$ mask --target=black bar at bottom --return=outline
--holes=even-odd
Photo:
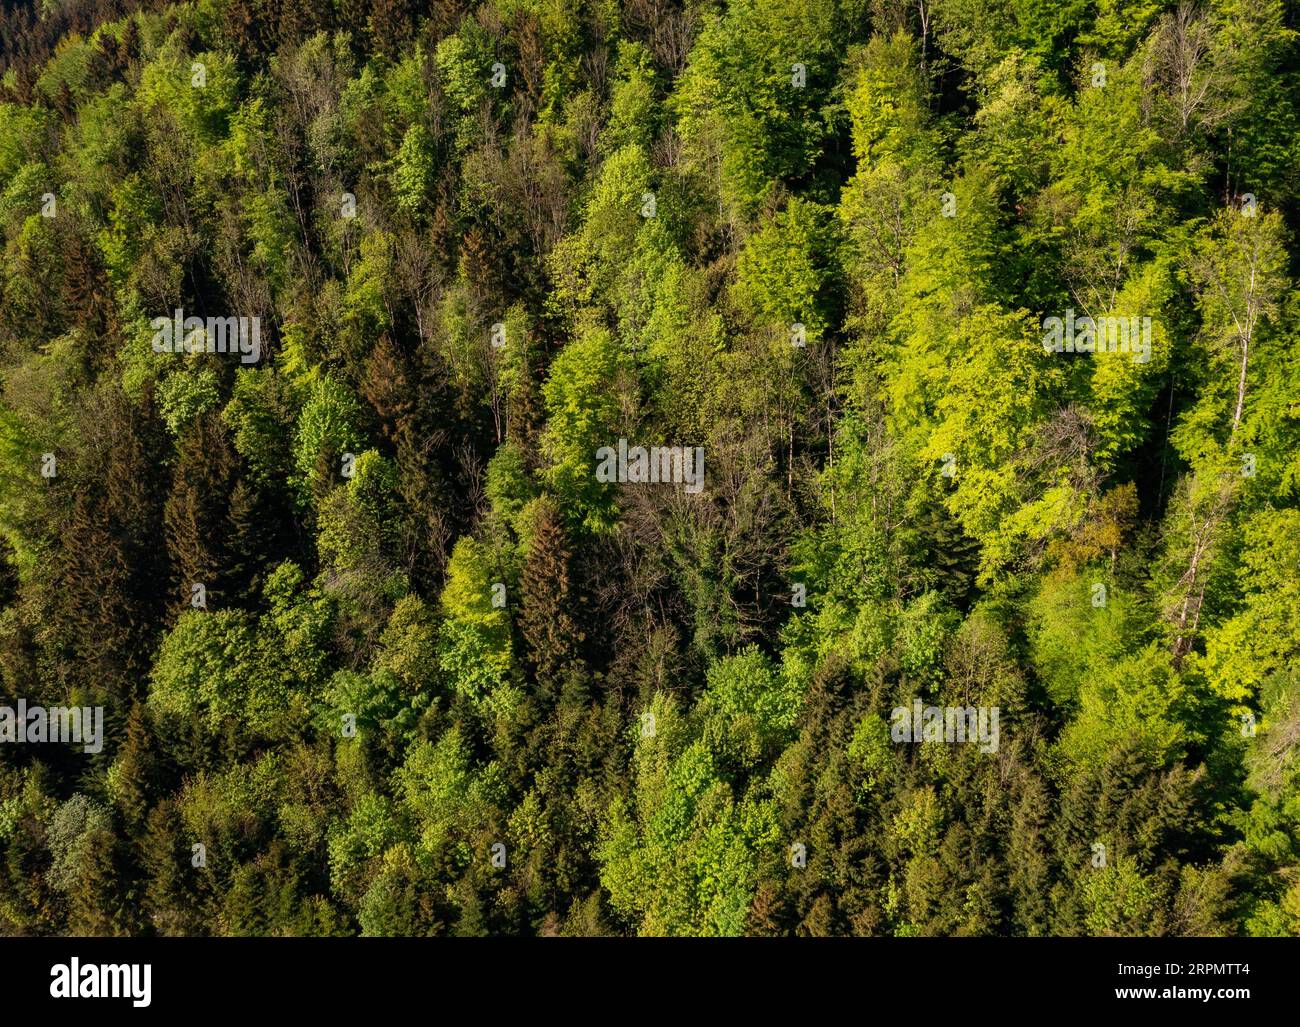
[[[0,939],[4,1012],[32,1011],[94,1016],[113,1008],[115,1016],[245,1016],[251,1012],[330,1013],[390,1011],[401,1016],[415,1001],[437,1017],[482,1015],[490,1022],[551,1013],[582,1021],[638,1014],[677,1017],[716,1014],[732,1022],[745,1011],[763,1017],[859,1014],[866,1019],[910,1009],[922,1014],[950,1011],[1039,1013],[1136,1010],[1218,1018],[1267,1009],[1294,1010],[1299,946],[1294,940],[1213,939],[236,939]]]

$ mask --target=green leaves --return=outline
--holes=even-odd
[[[270,609],[260,618],[241,610],[187,610],[163,640],[151,677],[150,701],[160,714],[183,717],[199,713],[213,728],[230,718],[271,739],[293,735],[297,718],[301,718],[323,685],[325,637],[330,623],[330,604],[315,590],[302,591],[302,572],[290,564],[283,564],[269,578],[264,592]]]
[[[404,136],[396,157],[392,174],[393,186],[399,208],[414,216],[424,212],[427,200],[427,194],[434,177],[435,168],[432,138],[421,123],[417,122],[410,126]]]
[[[618,445],[620,413],[619,392],[623,360],[610,333],[602,328],[588,328],[567,344],[552,363],[543,392],[547,414],[547,429],[540,446],[549,463],[545,476],[570,521],[593,531],[607,531],[614,525],[615,511],[611,485],[600,482],[595,475],[598,448]]]
[[[712,666],[708,674],[708,689],[704,703],[705,710],[715,710],[722,716],[733,721],[739,719],[751,720],[760,738],[767,740],[788,738],[796,724],[801,709],[802,693],[798,682],[791,682],[760,653],[756,647],[750,646]]]
[[[693,48],[687,68],[672,100],[690,166],[715,165],[720,199],[741,216],[751,216],[782,180],[797,180],[808,174],[830,132],[824,100],[836,79],[843,52],[835,44],[835,5],[828,0],[815,0],[792,7],[775,0],[746,0],[730,6],[724,15],[708,17]],[[803,85],[796,85],[797,64],[804,66]]]
[[[1300,295],[1294,287],[1300,79],[1290,12],[1281,1],[739,0],[666,4],[512,0],[476,5],[344,4],[322,14],[291,3],[278,20],[236,0],[142,11],[107,24],[45,16],[0,41],[0,693],[106,705],[105,753],[83,762],[0,753],[0,933],[863,935],[1299,932],[1300,733]],[[259,317],[266,360],[255,364],[153,353],[150,319],[174,313]],[[598,478],[599,453],[621,445],[702,449],[702,487]],[[918,703],[1000,716],[995,750],[957,739],[894,741],[893,710]],[[1053,320],[1137,323],[1140,352],[1045,347]],[[187,862],[196,841],[208,845],[209,874]],[[185,606],[199,583],[209,608]]]
[[[1300,660],[1300,573],[1300,510],[1261,510],[1245,523],[1238,575],[1242,599],[1240,611],[1207,633],[1205,663],[1210,685],[1221,697],[1238,702],[1252,699],[1263,684],[1275,675],[1291,672]]]
[[[816,345],[836,318],[836,241],[824,211],[815,204],[795,199],[767,225],[750,237],[738,259],[734,296],[756,325],[772,330],[787,347],[790,326],[796,322],[805,325],[805,345]]]
[[[360,430],[361,408],[351,390],[328,373],[314,383],[298,419],[293,455],[295,482],[304,500],[315,490],[328,487],[342,471],[342,456],[348,452],[355,453],[362,448]]]
[[[505,683],[513,663],[509,613],[503,601],[507,601],[514,580],[504,560],[486,545],[466,536],[457,542],[448,565],[446,582],[440,599],[445,618],[439,632],[438,661],[458,692],[475,701],[485,700]]]

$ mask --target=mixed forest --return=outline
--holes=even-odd
[[[103,708],[103,745],[0,743],[0,935],[1300,935],[1300,3],[1273,0],[0,0],[0,705]],[[999,710],[999,744],[898,743],[890,711],[914,705]],[[704,486],[602,479],[595,453],[621,444],[702,452]],[[255,319],[260,352],[158,351],[156,319]],[[1148,353],[1044,345],[1049,318],[1147,323]]]

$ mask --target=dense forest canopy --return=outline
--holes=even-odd
[[[1292,0],[196,0],[2,0],[0,46],[0,934],[1300,935],[1300,198],[1300,42]],[[50,743],[29,730],[32,708],[101,710],[99,744]]]

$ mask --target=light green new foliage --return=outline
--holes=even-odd
[[[441,40],[434,51],[434,63],[454,121],[455,144],[459,152],[466,153],[480,140],[482,132],[481,124],[475,115],[497,90],[490,87],[491,65],[497,61],[493,51],[493,41],[473,19],[464,19],[458,32]]]
[[[728,719],[752,718],[761,737],[779,739],[788,737],[796,725],[802,702],[802,690],[797,682],[790,681],[753,645],[732,656],[726,657],[709,669],[708,688],[704,700],[706,709],[713,709]]]
[[[615,908],[643,935],[689,935],[728,936],[742,934],[756,881],[758,854],[777,845],[778,831],[773,804],[754,791],[739,797],[725,779],[725,771],[703,737],[690,740],[691,731],[670,698],[657,694],[648,711],[654,720],[642,721],[635,752],[635,805],[631,809],[622,798],[614,802],[602,827],[600,848],[601,878]],[[772,669],[758,653],[744,653],[714,678],[716,710],[724,716],[736,717],[739,702],[764,695],[771,696]],[[782,713],[768,722],[779,723]]]
[[[313,695],[324,683],[327,661],[327,643],[333,610],[330,598],[315,585],[309,586],[301,569],[293,563],[285,562],[276,567],[268,577],[262,593],[269,609],[263,619],[270,631],[262,631],[279,674],[295,688]]]
[[[251,196],[247,202],[244,215],[248,233],[253,243],[251,258],[263,271],[270,285],[277,291],[286,280],[295,246],[297,227],[282,189],[274,188]]]
[[[229,120],[238,107],[239,74],[233,57],[227,54],[200,53],[190,57],[169,46],[167,51],[160,54],[142,69],[140,86],[135,101],[145,112],[159,107],[175,118],[194,144],[218,144],[226,133]],[[203,86],[194,85],[197,64],[202,64]]]
[[[41,453],[37,442],[16,414],[7,409],[0,408],[0,471],[6,484],[0,492],[0,534],[13,553],[12,559],[21,574],[37,565],[40,556],[24,529],[34,509],[33,487],[39,474]]]
[[[439,308],[436,339],[440,354],[447,366],[449,377],[461,394],[467,396],[491,386],[492,372],[489,354],[491,328],[485,316],[473,308],[473,284],[462,269],[453,285],[447,291]],[[510,347],[511,331],[507,322],[507,353],[500,359],[502,365],[513,360]],[[498,368],[509,374],[499,363]]]
[[[961,623],[956,611],[946,607],[943,598],[935,592],[926,592],[904,608],[897,627],[897,649],[901,667],[905,675],[921,687],[934,687],[942,680],[944,659],[950,647],[952,635]]]
[[[696,742],[672,765],[664,806],[638,828],[627,821],[625,811],[617,805],[611,813],[602,850],[602,878],[617,909],[634,920],[639,935],[725,935],[742,934],[755,879],[757,849],[775,844],[776,828],[770,804],[746,799],[737,804],[727,786],[716,777],[717,772],[702,742]]]
[[[487,94],[490,62],[483,60],[483,56],[462,35],[450,35],[443,39],[435,50],[434,61],[438,70],[442,87],[453,109],[462,115],[470,113]]]
[[[320,511],[317,544],[323,567],[328,567],[336,574],[362,574],[372,590],[382,588],[383,584],[368,574],[382,565],[381,549],[395,543],[395,516],[392,500],[398,478],[393,463],[370,449],[356,456],[352,476],[343,487],[335,491]]]
[[[515,304],[506,313],[499,323],[504,327],[504,346],[495,349],[489,359],[489,367],[493,375],[495,387],[508,399],[519,399],[530,386],[532,370],[539,359],[535,337],[530,331],[532,324],[528,313],[523,304]],[[509,436],[511,426],[507,421],[505,432]]]
[[[999,184],[1016,190],[1018,195],[1029,193],[1043,182],[1049,162],[1059,148],[1059,139],[1052,136],[1059,100],[1041,95],[1038,83],[1042,70],[1040,62],[1017,50],[1009,54],[988,72],[980,84],[980,106],[974,117],[974,131],[961,139],[964,160],[985,168]]]
[[[444,842],[462,808],[473,778],[470,766],[468,746],[457,728],[451,728],[434,745],[424,740],[414,745],[394,777],[398,793],[419,826],[421,847],[435,853]]]
[[[91,41],[77,36],[72,36],[65,39],[47,64],[45,70],[36,83],[36,87],[48,101],[55,101],[64,87],[74,94],[82,90],[88,77],[94,48]]]
[[[620,415],[619,391],[624,362],[609,331],[595,327],[582,330],[553,360],[543,392],[548,421],[541,448],[549,463],[544,475],[571,521],[594,531],[610,530],[616,516],[611,485],[598,481],[596,451],[602,447],[617,447]]]
[[[1062,733],[1059,744],[1061,752],[1074,768],[1104,766],[1108,754],[1123,746],[1135,745],[1154,766],[1165,766],[1185,755],[1189,737],[1186,723],[1187,686],[1171,668],[1169,654],[1159,643],[1153,643],[1115,663],[1094,668],[1079,688],[1080,711]]]
[[[278,185],[279,171],[270,158],[274,141],[274,129],[265,99],[260,96],[254,96],[242,103],[231,117],[224,146],[225,154],[234,173],[247,178],[265,189]]]
[[[615,310],[619,337],[625,348],[640,353],[644,347],[643,335],[666,282],[673,268],[680,265],[681,258],[673,237],[675,211],[669,206],[659,208],[655,217],[647,219],[637,234],[630,253],[622,261],[617,277],[610,284],[612,292],[608,298]]]
[[[361,408],[352,391],[328,373],[315,382],[298,418],[294,447],[295,481],[304,500],[312,487],[330,479],[320,478],[320,474],[338,474],[342,467],[319,471],[317,461],[326,450],[330,451],[337,462],[345,452],[358,452],[361,448],[362,438],[359,427]]]
[[[1089,934],[1096,936],[1124,936],[1141,935],[1162,902],[1153,884],[1142,872],[1133,858],[1121,856],[1110,860],[1101,868],[1090,867],[1080,874],[1080,892],[1084,907],[1084,921]]]
[[[409,53],[385,68],[383,80],[384,90],[383,100],[386,113],[391,120],[400,124],[414,125],[427,115],[429,102],[425,73],[428,57],[422,45],[417,43]]]
[[[656,76],[651,57],[644,46],[635,40],[623,40],[618,46],[613,85],[611,91],[611,108],[609,124],[602,136],[602,142],[613,151],[632,144],[644,147],[651,144],[660,109],[656,103]]]
[[[471,856],[465,837],[472,831],[484,826],[488,809],[501,798],[500,768],[492,762],[478,770],[472,766],[470,748],[460,729],[454,726],[433,743],[422,741],[413,745],[394,777],[395,790],[411,816],[418,833],[417,857],[437,856],[454,835],[459,835],[457,858],[467,861]]]
[[[200,414],[217,406],[220,401],[216,370],[209,364],[194,364],[178,369],[160,382],[158,388],[159,403],[164,421],[173,435],[180,436]]]
[[[1097,570],[1067,577],[1055,576],[1045,580],[1039,592],[1027,606],[1027,630],[1032,665],[1052,699],[1059,704],[1073,704],[1084,685],[1132,650],[1140,642],[1141,624],[1129,595],[1116,587],[1108,573]],[[1093,602],[1095,583],[1105,587],[1105,605],[1097,606]]]
[[[1171,437],[1180,452],[1194,467],[1213,464],[1227,456],[1236,457],[1241,443],[1238,433],[1259,382],[1259,354],[1266,337],[1275,330],[1283,292],[1287,288],[1285,230],[1277,211],[1261,211],[1253,218],[1231,209],[1222,211],[1197,235],[1187,260],[1187,278],[1196,291],[1202,327],[1194,339],[1202,383],[1196,404],[1184,414]]]
[[[263,681],[263,669],[256,644],[255,619],[245,612],[236,610],[204,611],[192,610],[184,613],[164,640],[153,670],[150,700],[161,713],[187,714],[205,709],[214,720],[243,706],[237,699],[245,689],[258,689]]]
[[[1005,313],[993,307],[981,307],[960,323],[955,334],[954,361],[935,407],[936,425],[921,455],[938,476],[948,454],[953,457],[952,489],[944,500],[967,532],[983,544],[981,571],[985,578],[995,577],[1025,541],[1045,536],[1065,513],[1051,494],[1036,496],[1029,492],[1016,464],[1027,455],[1027,438],[1048,411],[1047,397],[1061,373],[1044,352],[1036,328],[1023,312]],[[1020,508],[1037,500],[1037,506]]]
[[[919,47],[910,35],[900,31],[891,37],[873,36],[866,46],[847,103],[850,116],[853,150],[861,172],[886,159],[910,163],[923,162],[935,143],[927,125],[930,121],[926,81],[921,73]]]
[[[426,206],[426,197],[435,172],[435,167],[432,138],[422,123],[416,122],[407,130],[395,159],[392,175],[393,186],[399,208],[411,214],[421,214]]]
[[[686,444],[707,440],[717,415],[719,380],[723,374],[722,357],[727,345],[727,329],[721,314],[706,300],[706,278],[673,257],[664,268],[653,292],[653,307],[639,335],[638,360],[643,362],[638,370],[663,418],[666,435]]]
[[[1300,510],[1263,510],[1245,523],[1238,578],[1243,598],[1241,610],[1219,626],[1207,632],[1205,664],[1210,686],[1222,697],[1239,702],[1252,699],[1262,684],[1274,675],[1295,670],[1300,660]]]
[[[1123,67],[1109,63],[1105,87],[1082,89],[1075,104],[1064,109],[1058,128],[1064,144],[1048,150],[1054,165],[1050,201],[1064,206],[1068,220],[1062,246],[1066,257],[1063,271],[1078,314],[1099,317],[1113,310],[1129,275],[1142,269],[1137,255],[1156,247],[1171,217],[1170,191],[1187,185],[1186,176],[1163,161],[1167,151],[1150,121],[1142,116],[1143,67],[1141,57],[1135,57]]]
[[[519,447],[508,440],[496,452],[486,468],[484,492],[492,506],[493,513],[503,518],[518,529],[518,517],[528,502],[534,497],[536,489],[528,470],[523,453]]]
[[[359,798],[344,818],[334,822],[329,833],[328,848],[331,884],[335,890],[345,894],[349,891],[362,892],[366,878],[366,864],[382,855],[399,837],[399,826],[395,811],[396,803],[379,793],[370,792]]]
[[[361,239],[360,260],[355,263],[348,278],[345,296],[345,316],[363,337],[372,337],[390,326],[392,319],[388,293],[394,257],[395,239],[391,233],[381,231],[368,234]]]
[[[885,329],[897,311],[900,298],[898,291],[905,269],[905,256],[921,227],[941,212],[942,193],[936,193],[936,183],[943,181],[937,163],[899,162],[891,156],[860,167],[844,188],[837,211],[846,241],[843,260],[850,287],[860,296],[855,328],[860,324],[862,339],[850,341],[873,353],[879,345],[878,333]],[[855,393],[875,387],[869,375],[872,362],[864,359],[848,362],[848,369],[863,379]]]
[[[21,167],[33,161],[38,151],[40,139],[49,120],[55,116],[53,112],[43,108],[21,106],[8,103],[0,103],[0,183],[7,188],[13,177]]]
[[[292,390],[285,377],[272,369],[244,367],[236,371],[231,397],[222,413],[223,419],[230,430],[233,445],[245,462],[250,474],[261,482],[269,483],[288,476],[293,459],[292,438],[288,438],[281,428],[281,418],[288,414],[293,402]]]
[[[42,209],[44,196],[55,184],[49,168],[42,161],[33,161],[22,165],[0,193],[0,222],[12,228]]]
[[[717,194],[731,216],[754,214],[779,179],[799,177],[810,169],[829,130],[820,107],[827,90],[836,80],[844,53],[834,40],[835,5],[829,0],[809,0],[795,5],[776,0],[743,0],[729,5],[723,14],[707,14],[685,70],[670,101],[686,148],[686,165],[716,178]],[[805,84],[801,87],[794,85],[795,63],[804,65]]]
[[[787,331],[793,323],[804,323],[807,344],[819,343],[830,319],[827,292],[834,274],[834,241],[827,223],[826,213],[815,203],[794,199],[773,221],[749,237],[738,259],[734,294],[739,304],[759,327],[775,328],[788,347]]]
[[[581,230],[561,239],[546,260],[555,281],[553,303],[568,312],[596,302],[614,303],[616,284],[633,253],[638,235],[644,228],[645,194],[653,191],[651,169],[646,153],[639,144],[629,144],[612,153],[605,161],[585,203]]]
[[[97,241],[104,258],[110,278],[120,287],[127,285],[148,241],[158,232],[155,226],[162,222],[162,208],[157,196],[143,175],[135,171],[113,188],[111,200],[112,204],[108,217],[108,227],[100,231]],[[149,316],[165,316],[171,312],[154,312]]]
[[[437,634],[433,611],[417,594],[410,593],[398,601],[381,636],[379,652],[376,659],[376,668],[393,673],[412,693],[429,691],[435,679]]]
[[[892,283],[898,294],[888,337],[880,341],[886,363],[884,385],[891,418],[901,435],[931,412],[946,384],[949,367],[964,367],[967,356],[975,352],[968,332],[986,316],[997,324],[1012,316],[997,306],[991,280],[999,259],[997,251],[997,199],[993,183],[981,168],[955,179],[948,188],[932,195],[917,216],[917,231],[903,247],[901,276]],[[942,191],[954,194],[956,217],[942,217]],[[1029,319],[1022,316],[1013,337],[1029,337]]]
[[[1088,375],[1090,426],[1098,435],[1092,459],[1101,470],[1109,471],[1118,457],[1133,451],[1147,439],[1152,429],[1149,412],[1168,370],[1173,343],[1170,326],[1158,312],[1169,309],[1175,288],[1172,253],[1163,253],[1131,278],[1117,295],[1113,307],[1102,315],[1126,318],[1130,325],[1150,317],[1150,359],[1141,360],[1142,353],[1098,352],[1077,361],[1081,372]],[[1138,341],[1131,338],[1130,348]]]
[[[1293,400],[1300,391],[1300,323],[1300,295],[1293,291],[1283,296],[1273,329],[1262,335],[1254,359],[1268,371],[1256,376],[1251,387],[1249,406],[1243,417],[1242,450],[1254,454],[1256,473],[1246,489],[1248,508],[1254,510],[1262,501],[1293,505],[1300,496],[1300,407]]]
[[[861,789],[869,793],[882,781],[888,772],[894,751],[889,724],[880,714],[873,713],[865,716],[857,725],[848,748],[848,756],[859,769],[861,774]]]
[[[331,617],[329,601],[314,589],[305,589],[301,570],[286,562],[269,575],[264,591],[270,610],[260,618],[241,610],[187,610],[164,638],[151,677],[150,702],[163,715],[201,714],[214,726],[233,716],[267,737],[278,737],[293,730],[294,718],[306,715],[306,707],[325,683],[325,641]]]
[[[97,801],[82,793],[77,793],[57,808],[46,827],[51,863],[46,875],[51,884],[62,891],[68,891],[75,885],[81,863],[82,840],[89,831],[113,831],[110,811]]]
[[[475,700],[484,700],[505,682],[511,667],[511,649],[508,607],[494,607],[493,602],[494,584],[505,584],[507,605],[513,582],[506,560],[483,543],[467,536],[460,539],[453,549],[440,602],[445,619],[439,632],[438,663],[457,691]]]
[[[0,694],[106,707],[106,750],[91,759],[0,758],[0,934],[217,934],[813,936],[1300,935],[1300,306],[1294,226],[1300,222],[1300,33],[1287,0],[507,0],[475,4],[348,0],[322,12],[233,0],[164,1],[124,17],[99,0],[40,0],[37,20],[0,40]],[[154,352],[153,320],[260,315],[264,360]],[[597,479],[623,439],[629,447],[703,447],[705,490]],[[1001,712],[980,739],[895,743],[892,709],[921,705]],[[1048,319],[1110,321],[1093,337],[1128,347],[1056,352]],[[208,609],[187,607],[188,578],[204,579]],[[186,868],[190,839],[207,845],[207,868]]]

